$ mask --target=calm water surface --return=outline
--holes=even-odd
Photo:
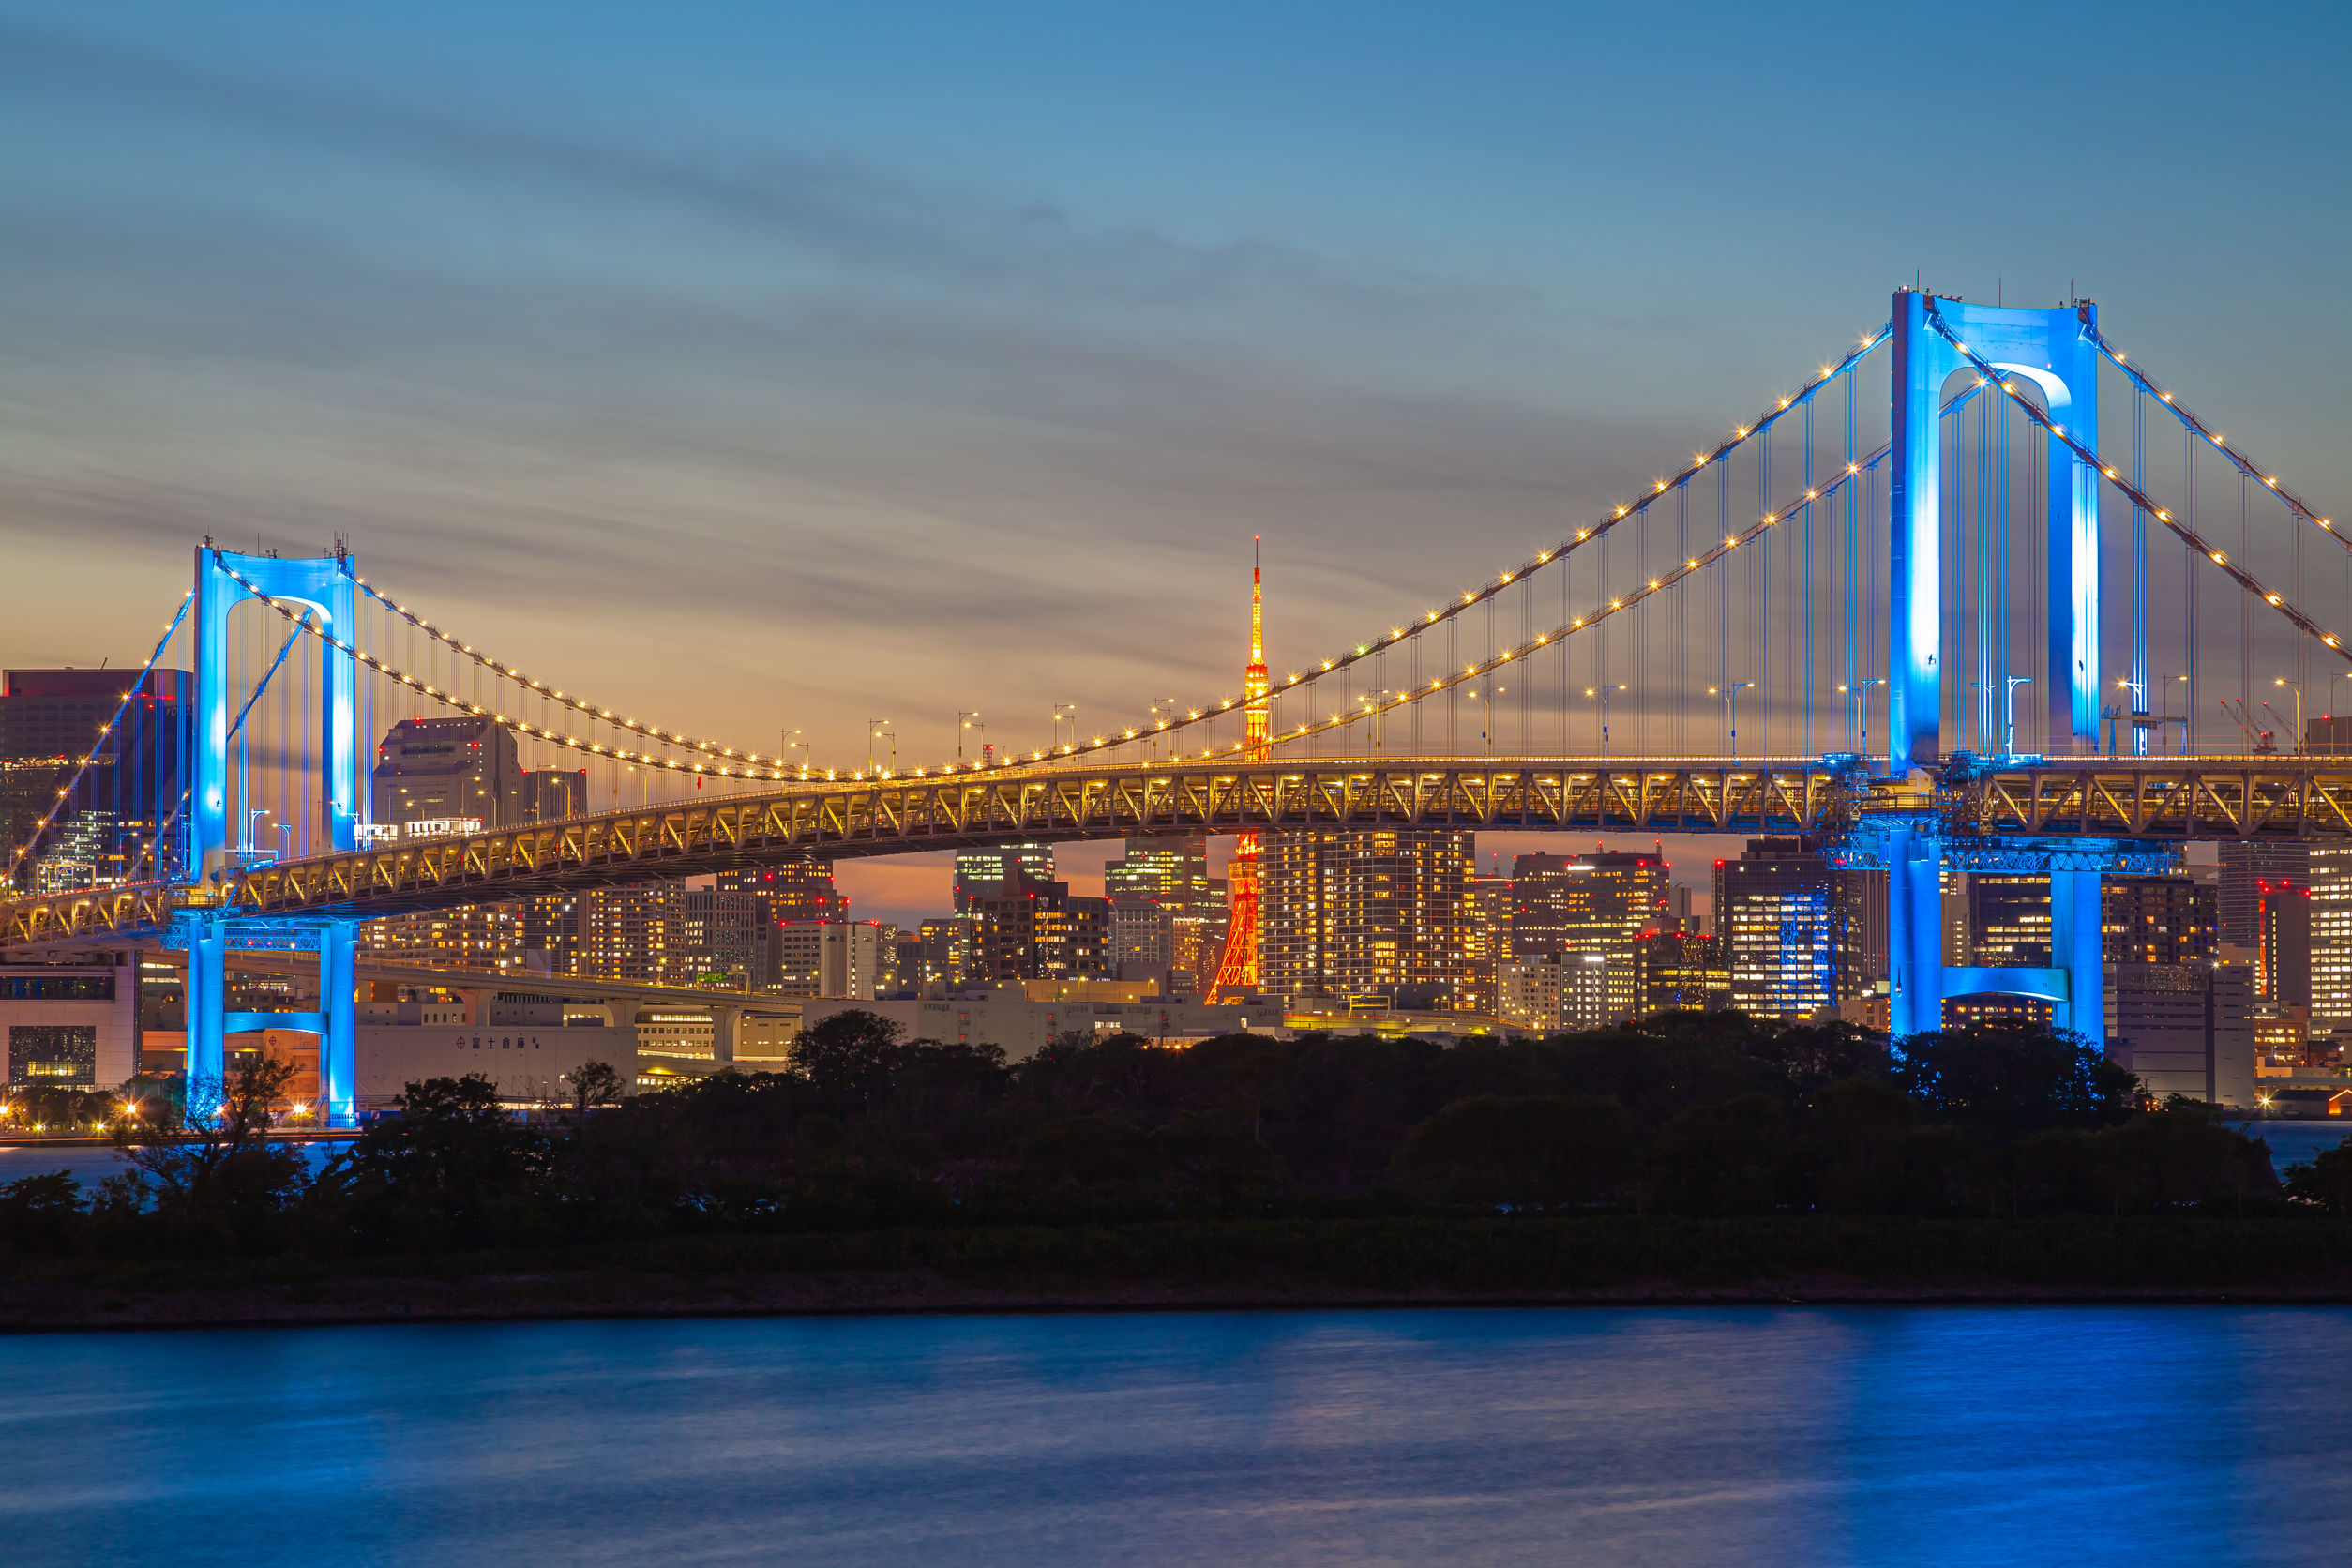
[[[0,1560],[26,1564],[979,1563],[2306,1563],[2352,1558],[2352,1312],[2304,1309],[1788,1310],[1750,1309],[910,1318],[269,1331],[37,1337],[0,1341]]]

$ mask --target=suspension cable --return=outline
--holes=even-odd
[[[11,885],[23,862],[36,849],[90,768],[105,750],[116,728],[141,690],[144,688],[173,635],[185,619],[195,597],[190,589],[111,718],[102,726],[97,740],[79,761],[74,771],[22,846],[12,852],[8,879]]]
[[[2024,396],[1996,368],[1967,346],[1942,318],[1932,298],[1926,302],[1926,319],[1987,382],[2027,413],[2028,417],[2049,432],[2135,505],[2141,506],[2246,590],[2264,600],[2304,633],[2352,663],[2352,655],[2340,637],[2328,631],[2194,530],[2181,523],[2117,470],[2103,463],[2098,455]],[[2252,472],[2240,464],[2241,475]]]

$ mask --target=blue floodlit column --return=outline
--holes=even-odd
[[[1932,821],[1918,820],[1891,830],[1885,842],[1889,881],[1890,1033],[1896,1038],[1940,1027],[1943,994],[1941,867],[1941,838]]]
[[[355,1125],[355,1021],[357,1010],[355,970],[356,922],[336,921],[325,925],[320,936],[320,1009],[324,1015],[324,1032],[320,1042],[321,1109],[327,1125],[342,1127]]]
[[[188,871],[200,877],[211,868],[209,862],[227,846],[227,736],[230,721],[225,631],[229,611],[245,596],[244,590],[215,568],[213,549],[199,548],[195,556],[196,623],[195,667],[196,703],[192,728],[194,754],[190,761]]]
[[[183,1083],[191,1089],[201,1081],[218,1086],[223,1074],[226,1002],[225,967],[226,937],[219,919],[204,915],[196,920],[188,951],[187,982],[184,994],[187,1045]],[[190,1102],[190,1115],[208,1115],[211,1108]]]
[[[1926,296],[1913,290],[1896,294],[1892,308],[1892,444],[1891,455],[1890,607],[1888,620],[1889,768],[1898,777],[1915,767],[1933,767],[1940,758],[1940,448],[1937,394],[1953,363],[1950,345],[1925,322]]]
[[[2102,876],[2098,870],[2053,869],[2050,874],[2051,919],[2051,964],[2067,972],[2069,999],[2054,1011],[2054,1024],[2076,1030],[2096,1045],[2103,1046],[2106,1037],[2103,1001],[2103,949]]]
[[[2076,459],[2058,434],[2048,438],[2047,670],[2068,671],[2067,681],[2051,680],[2043,697],[2048,705],[2046,750],[2054,754],[2096,754],[2100,749],[2101,673],[2099,651],[2099,473]],[[2053,324],[2046,352],[2051,372],[2043,384],[2052,420],[2098,451],[2098,354],[2089,336],[2095,325],[2095,307],[2085,305]]]

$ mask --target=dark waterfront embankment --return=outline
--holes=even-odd
[[[373,1259],[81,1258],[23,1266],[0,1288],[0,1331],[430,1320],[1152,1308],[1812,1303],[2352,1303],[2352,1226],[2304,1217],[2060,1216],[2023,1220],[1924,1220],[1892,1216],[1700,1218],[1625,1215],[1222,1221],[683,1238],[535,1250],[493,1250]]]

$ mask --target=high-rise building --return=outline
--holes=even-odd
[[[523,966],[523,905],[502,903],[399,915],[368,922],[359,927],[357,944],[362,958],[367,962],[410,964],[425,967],[505,972]]]
[[[1976,872],[1966,879],[1966,902],[1970,964],[1986,967],[2045,968],[2051,965],[2050,889],[2047,875]]]
[[[2212,960],[2217,951],[2215,902],[2212,891],[2186,876],[2109,876],[2102,886],[2103,946],[2108,962],[2173,965]]]
[[[850,900],[836,887],[834,863],[829,859],[806,856],[772,865],[720,872],[715,881],[717,891],[752,896],[763,922],[848,920]]]
[[[2310,851],[2303,843],[2273,843],[2234,838],[2220,842],[2217,918],[2219,945],[2253,955],[2264,954],[2267,942],[2277,961],[2254,965],[2255,1002],[2276,1009],[2309,1002],[2309,964],[2296,952],[2278,950],[2282,921],[2290,929],[2309,912],[2284,908],[2288,891],[2311,888]]]
[[[1515,906],[1514,882],[1507,876],[1471,876],[1467,884],[1465,916],[1465,984],[1461,994],[1465,1011],[1494,1014],[1499,1006],[1500,966],[1510,957],[1510,924]]]
[[[1892,977],[1888,957],[1888,874],[1882,869],[1836,869],[1832,874],[1835,940],[1833,959],[1836,991],[1842,1001],[1872,993],[1879,982]]]
[[[378,747],[371,790],[371,819],[378,826],[407,828],[422,824],[474,823],[491,828],[519,823],[522,819],[523,777],[512,732],[488,716],[401,719],[387,731]]]
[[[765,933],[770,925],[758,895],[745,892],[685,887],[676,895],[674,930],[682,971],[688,981],[731,989],[761,988],[773,977],[765,972]]]
[[[1108,901],[1111,979],[1157,982],[1164,995],[1173,989],[1170,975],[1174,966],[1176,927],[1172,911],[1156,897],[1116,897]]]
[[[912,988],[918,996],[936,999],[965,988],[973,972],[973,918],[966,915],[923,921],[914,936],[900,938],[900,979],[902,988]]]
[[[2324,1026],[2341,1034],[2352,1030],[2352,843],[2313,843],[2308,850],[2309,905],[2308,909],[2310,1015],[2315,1026]],[[2336,722],[2352,726],[2352,718]]]
[[[1470,948],[1469,891],[1473,864],[1472,834],[1452,829],[1309,829],[1266,836],[1260,865],[1259,957],[1262,988],[1291,1002],[1380,996],[1399,1006],[1468,1010],[1473,998],[1466,972]]]
[[[658,984],[691,984],[704,955],[688,949],[678,937],[683,889],[673,883],[647,882],[611,888],[585,889],[544,896],[528,901],[521,909],[523,967],[532,971],[592,980]]]
[[[1155,899],[1168,913],[1171,929],[1167,982],[1174,991],[1191,993],[1210,980],[1223,947],[1227,917],[1225,882],[1209,875],[1206,836],[1187,836],[1180,838],[1127,838],[1123,858],[1105,867],[1105,893],[1113,902],[1138,897]]]
[[[972,913],[977,898],[1005,896],[1017,890],[1023,882],[1050,882],[1054,878],[1054,852],[1051,845],[1033,843],[1010,843],[960,850],[956,852],[953,886],[954,906],[957,913]]]
[[[1669,867],[1659,853],[1596,851],[1579,855],[1531,853],[1515,856],[1511,879],[1513,902],[1508,939],[1513,957],[1581,951],[1599,945],[1620,947],[1641,930],[1662,928],[1669,917]]]
[[[2140,1077],[2145,1090],[2159,1097],[2178,1093],[2210,1103],[2250,1108],[2254,1104],[2254,1005],[2251,967],[2228,963],[2148,964],[2127,962],[2106,966],[2106,1034],[2114,1059]]]
[[[882,978],[883,928],[875,923],[835,921],[792,921],[767,927],[768,966],[775,978],[768,988],[777,995],[872,1000]]]
[[[973,924],[973,980],[982,987],[1033,979],[1112,979],[1108,899],[1070,895],[1066,882],[1021,879],[1009,890],[975,895],[970,912]]]
[[[1834,971],[1836,924],[1832,873],[1821,856],[1795,838],[1752,839],[1740,858],[1715,863],[1712,914],[1723,944],[1732,1006],[1758,1017],[1804,1017],[1833,1004],[1837,998]]]
[[[1651,933],[1637,938],[1633,944],[1635,1011],[1636,1017],[1663,1011],[1706,1011],[1729,1006],[1730,976],[1723,957],[1723,945],[1719,937],[1686,931]]]
[[[163,823],[187,821],[179,806],[187,788],[185,739],[193,677],[184,671],[158,669],[142,676],[122,670],[10,670],[0,673],[0,883],[62,892],[150,878],[156,874],[156,836]],[[28,855],[18,857],[46,817],[52,824]],[[167,845],[160,853],[165,865],[176,864],[175,851]],[[119,708],[122,720],[107,731]]]

